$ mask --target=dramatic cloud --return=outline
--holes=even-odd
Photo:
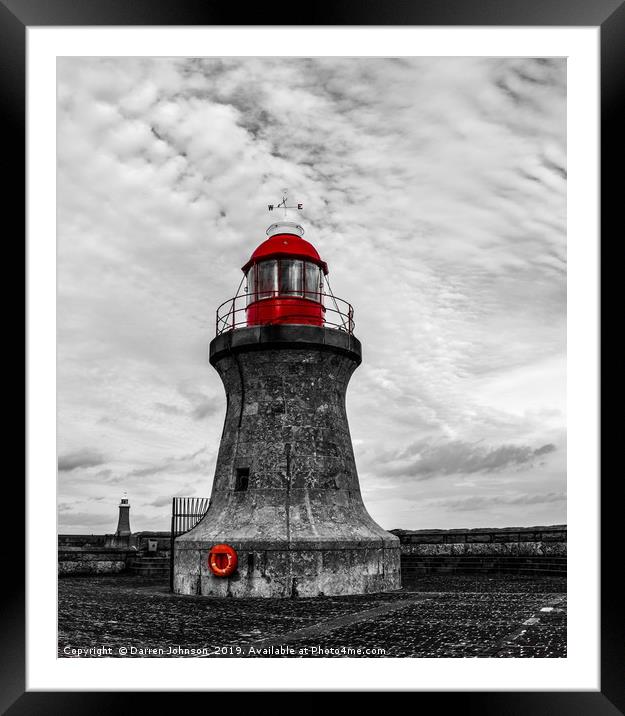
[[[556,450],[556,446],[552,444],[547,444],[533,451],[534,456],[538,456],[548,454]]]
[[[104,457],[96,450],[85,449],[80,451],[68,454],[60,455],[58,459],[58,470],[68,472],[81,468],[87,468],[102,465],[105,461]]]
[[[413,445],[388,461],[385,470],[387,475],[429,478],[441,475],[499,472],[509,467],[535,465],[537,457],[553,452],[556,448],[554,444],[547,444],[535,449],[525,445],[504,445],[492,447],[458,441],[449,441],[438,445],[424,441]]]
[[[92,531],[92,518],[81,523],[75,515],[107,515],[114,530],[118,497],[128,491],[133,529],[167,529],[168,494],[209,495],[225,409],[224,387],[206,359],[217,306],[236,292],[243,266],[272,219],[265,206],[280,199],[283,186],[305,207],[299,220],[329,266],[333,290],[355,306],[356,334],[363,343],[363,361],[348,389],[347,406],[363,493],[371,514],[385,526],[410,528],[564,522],[564,500],[525,504],[496,501],[516,494],[565,495],[566,159],[566,60],[536,58],[73,58],[58,61],[58,386],[59,500],[74,508],[59,515],[60,530]],[[473,512],[445,506],[468,497],[475,497]]]

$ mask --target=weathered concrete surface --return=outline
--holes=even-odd
[[[174,591],[183,594],[202,594],[220,596],[307,596],[367,593],[400,588],[399,539],[379,527],[368,514],[362,501],[345,408],[346,387],[362,356],[359,342],[352,336],[333,329],[286,325],[238,329],[213,339],[209,358],[223,381],[227,397],[227,409],[208,513],[194,529],[175,540]],[[222,541],[235,547],[239,556],[239,570],[229,578],[215,577],[207,566],[209,548]],[[248,485],[242,490],[237,475],[246,474]]]

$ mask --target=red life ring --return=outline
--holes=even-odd
[[[236,570],[238,562],[237,554],[234,548],[226,544],[219,544],[212,547],[208,556],[208,566],[214,575],[220,577],[225,577],[229,576]]]

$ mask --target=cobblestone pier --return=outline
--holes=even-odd
[[[394,592],[338,597],[283,599],[260,598],[236,599],[173,595],[163,580],[146,580],[131,576],[70,577],[59,580],[59,657],[250,657],[421,657],[538,658],[566,656],[566,580],[562,577],[525,577],[474,575],[432,575],[422,578],[416,586]]]

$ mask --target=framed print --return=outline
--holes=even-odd
[[[613,713],[625,709],[615,581],[614,486],[599,479],[599,219],[604,235],[619,183],[607,178],[618,159],[625,10],[617,1],[587,6],[450,3],[425,10],[392,5],[301,9],[279,23],[253,9],[243,25],[229,8],[209,9],[190,3],[20,3],[2,0],[2,47],[7,136],[25,136],[27,158],[13,141],[8,208],[22,219],[22,175],[26,181],[27,337],[26,555],[23,592],[17,578],[6,591],[7,712],[110,710],[149,691],[414,691],[488,713]]]

